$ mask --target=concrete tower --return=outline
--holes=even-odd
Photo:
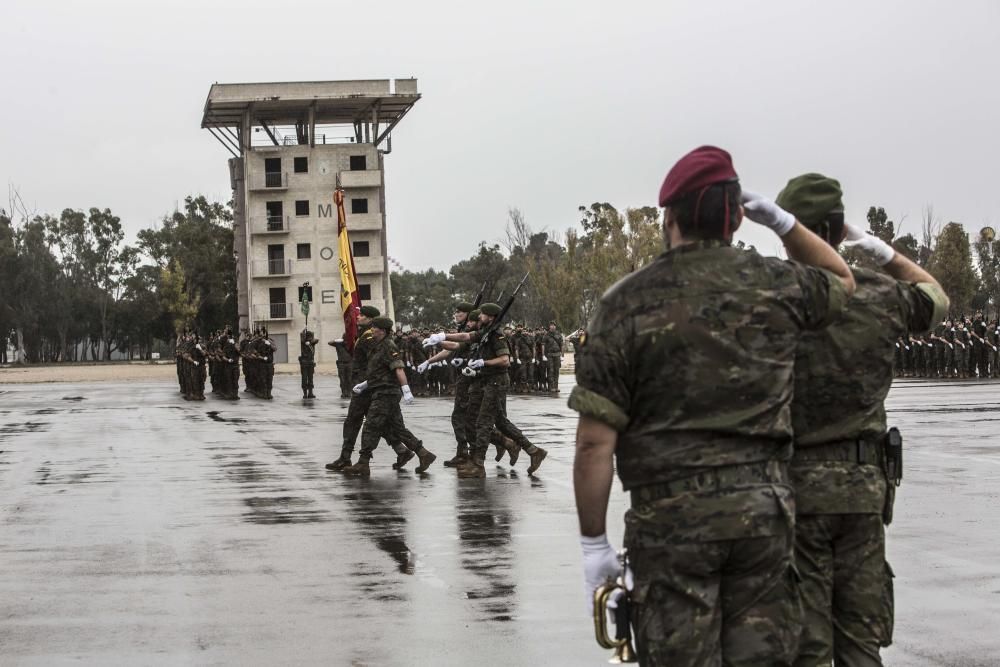
[[[311,300],[309,326],[323,342],[343,334],[336,213],[333,195],[338,184],[344,189],[348,231],[353,250],[361,300],[392,316],[393,311],[386,251],[386,232],[384,155],[391,151],[391,132],[420,97],[415,79],[229,84],[211,85],[201,124],[234,156],[229,161],[234,207],[234,253],[237,270],[239,327],[264,324],[277,345],[276,362],[294,360],[299,354],[299,333],[306,323],[298,305],[304,289]],[[319,360],[332,360],[336,353],[325,344],[316,351]]]

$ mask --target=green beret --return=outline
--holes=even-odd
[[[469,313],[468,318],[474,320],[478,320],[478,318],[481,312],[479,309],[474,309]]]
[[[470,313],[475,307],[474,305],[468,302],[461,302],[457,304],[455,310],[458,312]]]
[[[499,305],[492,303],[488,303],[480,305],[480,311],[484,314],[495,317],[500,315],[501,309]]]
[[[386,317],[376,317],[372,322],[372,326],[376,328],[382,329],[388,332],[392,332],[394,321]]]
[[[380,316],[380,311],[376,308],[372,306],[366,305],[360,307],[360,313],[365,316],[371,318],[376,318]]]
[[[804,225],[808,227],[815,226],[822,222],[833,212],[843,212],[842,190],[840,184],[837,180],[815,173],[809,173],[791,179],[777,197],[776,202],[780,207],[791,213]]]

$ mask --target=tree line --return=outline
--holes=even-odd
[[[532,273],[528,285],[512,308],[512,320],[537,327],[553,321],[565,332],[586,325],[601,295],[621,277],[651,262],[664,251],[661,209],[647,206],[619,210],[605,201],[579,207],[580,229],[571,229],[559,237],[531,228],[518,208],[509,209],[504,241],[491,244],[481,242],[473,256],[457,263],[447,272],[434,269],[394,272],[391,277],[397,321],[416,327],[437,327],[450,321],[456,301],[472,299],[485,284],[485,300],[493,300],[505,290],[513,289],[527,271]],[[924,208],[921,233],[898,235],[899,228],[882,207],[871,206],[866,214],[868,231],[891,243],[897,250],[927,268],[936,276],[951,299],[953,315],[971,314],[975,310],[991,311],[995,317],[1000,300],[1000,238],[991,239],[975,231],[973,240],[962,224],[953,221],[941,226],[931,207]],[[850,265],[862,266],[870,261],[853,249],[841,250]]]
[[[201,332],[216,329],[236,320],[236,284],[231,207],[211,202],[200,196],[186,198],[182,209],[164,217],[160,225],[140,231],[134,244],[126,244],[121,220],[108,209],[64,210],[57,216],[31,213],[12,188],[9,208],[0,210],[0,345],[12,341],[19,359],[29,362],[108,360],[116,350],[126,358],[149,359],[153,351],[171,351],[175,332],[189,324]]]

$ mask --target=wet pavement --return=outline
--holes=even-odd
[[[421,399],[403,410],[408,425],[440,458],[427,475],[390,470],[394,456],[384,444],[377,450],[370,480],[349,479],[322,468],[337,455],[347,401],[337,398],[336,377],[317,377],[318,400],[308,404],[298,398],[297,377],[277,376],[275,400],[184,402],[168,382],[0,385],[0,664],[88,664],[604,665],[608,653],[597,647],[583,609],[579,551],[571,484],[573,414],[564,403],[572,378],[564,376],[563,398],[510,397],[509,412],[530,439],[551,452],[535,478],[526,476],[527,456],[514,468],[488,466],[487,480],[459,480],[439,462],[453,454],[449,399]],[[907,466],[888,545],[897,589],[896,645],[884,653],[889,665],[986,665],[1000,662],[1000,568],[997,564],[1000,498],[1000,383],[900,381],[890,396],[891,421],[905,432]],[[626,496],[615,489],[612,518],[625,511]],[[612,520],[611,536],[620,543],[621,521]]]

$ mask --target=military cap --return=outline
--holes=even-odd
[[[480,311],[484,314],[495,317],[499,315],[501,311],[501,307],[499,305],[492,303],[487,303],[480,306]]]
[[[360,313],[365,316],[371,318],[376,318],[380,316],[380,311],[376,308],[372,306],[366,305],[360,307]]]
[[[808,227],[823,222],[832,212],[843,212],[842,190],[839,181],[817,173],[808,173],[791,179],[775,200],[778,205],[795,216],[799,221]]]
[[[660,206],[666,206],[689,194],[718,183],[737,181],[738,177],[729,153],[719,148],[711,146],[702,146],[683,156],[669,171],[661,187],[658,200]]]
[[[384,317],[375,317],[372,322],[373,327],[385,330],[387,332],[391,332],[393,328],[394,323],[390,318]]]
[[[459,302],[455,308],[456,311],[459,312],[469,313],[475,308],[474,305],[468,302]]]
[[[478,319],[479,316],[481,312],[480,309],[473,309],[469,314],[469,319],[474,319],[472,320]]]

